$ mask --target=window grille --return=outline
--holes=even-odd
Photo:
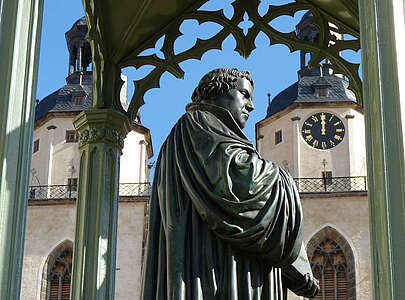
[[[320,291],[314,299],[323,300],[348,300],[348,278],[346,258],[340,246],[333,240],[329,239],[326,239],[317,246],[312,256],[311,263],[314,277],[318,279],[320,284]]]
[[[282,130],[278,130],[280,131],[275,132],[275,144],[278,144],[282,142]]]
[[[70,298],[71,271],[72,267],[72,258],[73,252],[72,248],[68,248],[59,255],[56,259],[49,276],[49,290],[47,300],[69,300]]]
[[[33,153],[35,153],[39,151],[39,139],[38,139],[34,141],[33,148]]]
[[[78,135],[76,131],[74,130],[66,130],[66,135],[65,140],[66,138],[66,143],[74,143],[78,142]]]

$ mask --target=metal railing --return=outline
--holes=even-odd
[[[342,177],[320,178],[293,178],[300,193],[324,193],[347,192],[367,192],[367,176],[356,176],[354,177]]]
[[[367,176],[357,176],[355,177],[343,177],[321,178],[293,178],[300,193],[323,193],[346,192],[367,192]],[[48,186],[30,186],[29,191],[29,200],[75,200],[77,197],[77,185],[50,185]],[[147,182],[148,183],[121,183],[119,187],[119,197],[150,196],[151,190],[151,184]]]
[[[28,200],[75,200],[77,197],[77,185],[48,185],[46,186],[30,186],[29,191]],[[121,183],[119,187],[119,196],[125,197],[142,196],[150,196],[151,188],[150,183]]]
[[[119,196],[150,196],[151,192],[151,185],[148,181],[148,183],[120,183],[119,188]]]

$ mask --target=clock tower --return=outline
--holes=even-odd
[[[346,177],[361,176],[366,176],[366,162],[364,124],[364,115],[362,107],[358,105],[353,92],[348,89],[349,83],[340,75],[333,74],[330,65],[326,63],[314,68],[309,68],[307,64],[310,54],[301,52],[301,68],[298,72],[298,80],[275,96],[269,104],[266,117],[256,124],[256,136],[257,148],[264,158],[272,161],[287,169],[296,178]],[[312,16],[307,13],[297,27],[297,34],[300,38],[313,41],[317,38],[317,29],[307,22]]]
[[[349,84],[342,75],[334,74],[327,61],[315,68],[309,68],[307,64],[312,54],[302,51],[300,57],[301,62],[297,81],[276,95],[269,103],[266,117],[256,124],[256,145],[261,156],[288,170],[294,178],[301,198],[305,224],[303,237],[309,260],[315,277],[319,280],[321,289],[319,293],[314,299],[367,300],[372,298],[369,228],[367,190],[364,113],[362,107],[357,103],[354,93],[348,89]],[[313,16],[308,11],[296,27],[296,33],[299,38],[316,43],[319,31],[311,23]],[[334,26],[330,23],[330,29],[336,40],[343,37],[334,31]],[[295,300],[302,299],[290,293],[288,299]]]

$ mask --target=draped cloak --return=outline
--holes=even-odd
[[[290,264],[298,257],[302,241],[303,217],[298,193],[292,178],[288,173],[271,162],[262,159],[252,144],[242,132],[230,113],[221,107],[205,104],[189,104],[186,112],[175,125],[162,147],[157,161],[149,209],[149,227],[146,252],[143,265],[142,300],[283,300],[283,293],[281,268]]]

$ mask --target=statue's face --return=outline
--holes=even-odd
[[[253,94],[253,87],[247,79],[243,78],[239,78],[236,83],[236,88],[232,89],[227,93],[215,99],[214,103],[228,110],[231,114],[240,128],[244,128],[247,121],[249,117],[249,114],[254,108],[252,100]]]

